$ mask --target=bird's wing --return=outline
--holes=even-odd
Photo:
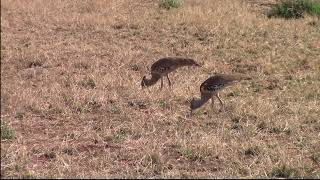
[[[158,73],[163,74],[161,73],[166,73],[170,72],[175,69],[176,65],[174,62],[170,61],[163,61],[153,64],[152,68],[151,68],[154,73]]]
[[[223,88],[224,86],[224,84],[222,83],[209,83],[205,82],[205,84],[204,82],[200,89],[201,92],[206,93],[212,93],[217,91]]]

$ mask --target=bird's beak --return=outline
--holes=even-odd
[[[190,107],[190,111],[189,115],[192,116],[194,115],[192,114],[194,114],[192,109]]]
[[[145,85],[144,80],[144,76],[143,79],[141,83],[141,89],[144,89]]]

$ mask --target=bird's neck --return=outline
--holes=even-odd
[[[144,79],[144,83],[146,86],[150,86],[156,83],[160,78],[160,76],[158,75],[152,74],[151,78],[147,79],[147,78]]]
[[[211,97],[212,96],[206,95],[201,95],[201,98],[200,99],[196,99],[194,100],[194,104],[193,105],[194,109],[196,109],[200,107],[208,101]]]

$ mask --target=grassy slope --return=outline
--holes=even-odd
[[[298,20],[267,19],[260,6],[252,1],[231,0],[223,1],[186,1],[181,8],[168,11],[159,9],[157,1],[146,0],[136,1],[119,0],[111,1],[77,1],[35,0],[31,2],[6,0],[1,2],[1,121],[5,121],[14,131],[15,139],[1,141],[1,177],[149,177],[264,177],[274,175],[277,168],[284,165],[301,177],[319,177],[319,171],[320,95],[320,43],[320,21],[311,17]],[[238,72],[252,75],[254,80],[241,82],[223,91],[221,95],[226,104],[226,111],[221,113],[210,109],[209,103],[193,116],[189,116],[188,102],[192,97],[199,96],[199,84],[215,72],[226,73]],[[159,92],[159,84],[144,91],[140,87],[141,77],[146,74],[152,62],[163,56],[188,56],[203,64],[204,69],[184,68],[171,75],[173,90],[167,88]]]

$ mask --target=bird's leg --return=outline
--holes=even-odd
[[[213,110],[214,106],[214,96],[212,96],[211,99],[211,107]]]
[[[222,101],[219,96],[219,93],[217,93],[216,96],[218,99],[221,105],[220,112],[224,107],[224,105]]]
[[[161,77],[161,84],[160,91],[163,87],[163,77]]]
[[[169,85],[170,88],[171,86],[171,82],[168,76],[168,74],[166,75]]]
[[[194,112],[191,108],[190,111],[189,116],[193,116],[194,114]]]

